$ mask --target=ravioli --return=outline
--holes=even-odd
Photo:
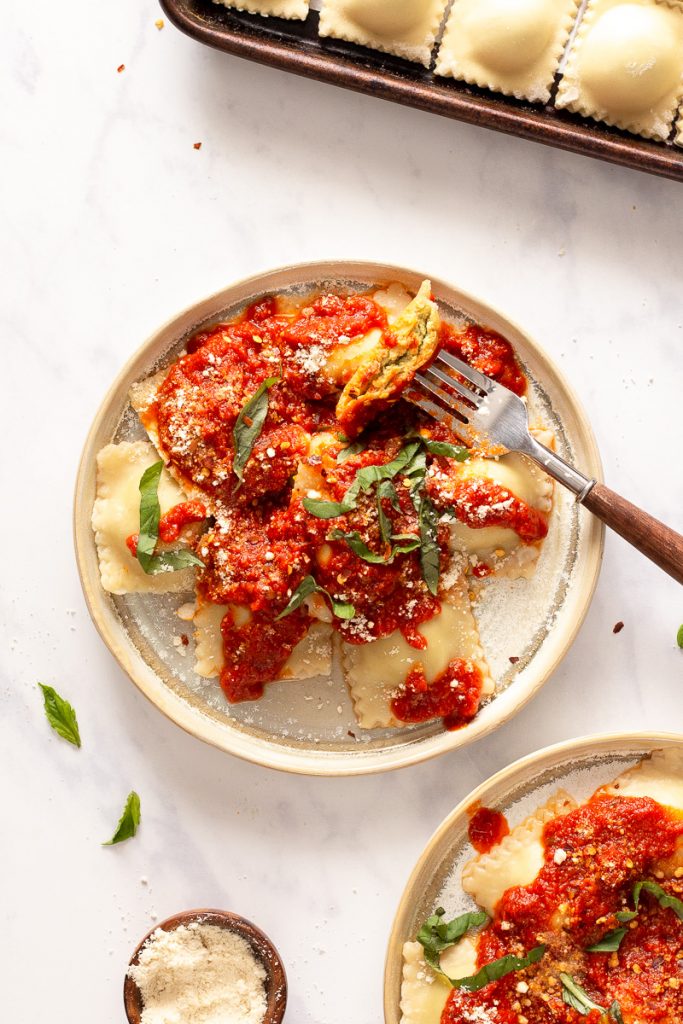
[[[425,961],[423,948],[418,942],[406,942],[403,948],[403,956],[404,960],[400,1007],[402,1012],[401,1024],[438,1024],[451,988],[443,977],[433,971]],[[440,962],[445,972],[451,977],[465,977],[475,973],[477,966],[477,944],[476,939],[466,936],[454,946],[446,950],[442,955]]]
[[[498,92],[534,102],[548,103],[554,77],[578,10],[579,0],[454,0],[434,70],[437,75],[448,76]]]
[[[391,338],[385,339],[381,334],[377,345],[369,351],[345,386],[336,406],[337,418],[349,436],[353,436],[378,412],[400,396],[401,391],[411,382],[418,369],[432,357],[438,345],[440,320],[438,308],[431,298],[431,283],[425,280],[414,298],[395,321],[391,329]]]
[[[591,0],[570,53],[558,92],[557,105],[642,136],[662,140],[668,138],[683,89],[683,8],[651,0]]]
[[[218,5],[265,16],[273,16],[286,19],[305,20],[309,10],[309,0],[212,0]]]
[[[393,714],[391,703],[415,664],[422,666],[427,682],[431,683],[446,670],[451,661],[457,658],[472,661],[483,675],[482,697],[490,695],[494,688],[479,638],[466,587],[461,580],[456,585],[444,595],[440,614],[419,625],[418,630],[427,641],[427,647],[422,650],[412,647],[399,632],[362,645],[344,644],[343,661],[345,676],[359,723],[365,728],[405,726]]]
[[[319,33],[322,37],[330,36],[390,53],[429,66],[431,53],[448,0],[323,0],[320,17]]]
[[[160,460],[152,445],[144,441],[106,445],[97,455],[97,490],[92,515],[92,522],[98,555],[102,586],[106,591],[119,595],[129,593],[162,593],[193,589],[195,573],[192,568],[152,575],[144,572],[137,558],[133,557],[126,544],[126,538],[138,532],[140,524],[140,479],[146,469]],[[158,497],[162,515],[174,506],[186,500],[186,495],[164,469],[159,480]],[[159,543],[159,551],[178,546]]]
[[[201,602],[194,616],[195,636],[195,672],[205,678],[218,678],[225,663],[225,656],[220,625],[225,615],[231,610],[236,622],[247,624],[251,615],[247,608]],[[332,661],[332,629],[327,623],[319,622],[313,624],[305,636],[293,650],[277,678],[281,680],[303,680],[330,673]]]
[[[504,892],[509,888],[526,885],[533,881],[544,863],[543,828],[547,822],[567,813],[577,806],[570,794],[560,790],[548,802],[525,819],[487,853],[477,855],[464,866],[462,874],[462,887],[491,917]]]
[[[463,463],[452,462],[446,467],[432,468],[431,472],[435,485],[447,494],[451,479],[455,482],[482,479],[503,488],[530,507],[547,516],[552,508],[553,483],[550,477],[522,454],[509,453],[496,459],[472,457]],[[453,552],[463,556],[468,571],[477,574],[478,567],[486,566],[500,576],[510,578],[531,577],[540,551],[542,541],[525,544],[514,529],[497,525],[472,527],[456,519],[450,523],[450,545]],[[545,431],[543,440],[549,440]]]

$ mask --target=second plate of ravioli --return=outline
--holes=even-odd
[[[385,1024],[456,1024],[517,1021],[520,1014],[535,1022],[542,1007],[543,1021],[578,1021],[593,1008],[602,1006],[601,1024],[632,1023],[645,1003],[660,1012],[657,1020],[679,1020],[683,1002],[678,986],[683,923],[681,864],[683,845],[683,738],[660,733],[595,736],[563,743],[537,752],[505,768],[468,795],[445,820],[428,843],[406,886],[392,929],[385,968]],[[460,918],[464,933],[439,954],[429,953],[433,930]],[[443,974],[466,983],[453,987]]]
[[[209,337],[213,325],[230,321],[267,296],[279,296],[278,303],[306,305],[307,296],[329,293],[391,296],[391,285],[408,297],[416,295],[427,276],[393,266],[333,261],[286,268],[239,283],[190,308],[157,332],[125,367],[104,402],[85,446],[77,488],[76,541],[81,578],[92,615],[105,641],[130,677],[162,711],[191,733],[230,752],[272,767],[313,774],[349,774],[385,770],[419,761],[484,735],[518,710],[547,679],[570,644],[586,612],[597,579],[602,547],[602,528],[557,487],[552,495],[529,467],[517,467],[515,455],[487,466],[494,487],[520,489],[520,468],[530,492],[521,498],[546,511],[553,500],[543,546],[508,552],[506,534],[461,528],[458,543],[467,553],[474,540],[468,573],[457,572],[442,603],[441,621],[457,633],[477,635],[485,657],[485,698],[475,718],[459,729],[447,730],[441,721],[402,725],[386,712],[392,695],[420,653],[400,636],[363,645],[355,637],[324,675],[312,675],[312,652],[303,652],[307,671],[284,673],[259,700],[228,704],[213,670],[206,636],[220,638],[219,623],[211,615],[221,605],[205,605],[205,616],[188,625],[176,612],[193,599],[191,566],[175,574],[169,593],[143,593],[138,564],[124,546],[136,528],[135,495],[140,475],[157,457],[140,424],[146,422],[149,439],[159,446],[145,411],[150,405],[149,387],[163,379],[192,339]],[[596,478],[601,470],[590,429],[573,394],[547,357],[520,329],[479,301],[432,277],[430,286],[442,320],[461,332],[472,322],[499,333],[511,343],[528,382],[527,395],[532,423],[559,451]],[[443,671],[440,660],[452,658],[440,634],[428,638],[429,657],[421,659],[428,679]],[[158,492],[163,512],[179,500],[174,482],[162,475]],[[460,477],[479,476],[476,458],[463,464]],[[477,581],[491,563],[502,565],[502,572]],[[443,495],[433,492],[434,500],[448,499],[451,482],[446,474]],[[89,523],[94,505],[97,546]],[[396,678],[385,675],[388,664],[397,669]],[[477,644],[463,657],[478,658]],[[98,461],[100,484],[95,502]],[[99,569],[109,592],[101,587]],[[122,495],[119,505],[109,499]]]

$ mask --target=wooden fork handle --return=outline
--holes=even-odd
[[[679,583],[683,585],[683,536],[629,502],[603,484],[597,482],[590,490],[582,502],[585,507],[671,576]]]

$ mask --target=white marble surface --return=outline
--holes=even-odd
[[[0,746],[2,802],[3,1019],[34,1024],[122,1022],[121,985],[129,953],[154,919],[193,905],[220,905],[252,918],[272,934],[290,973],[290,1024],[372,1024],[380,1020],[384,951],[393,913],[409,871],[430,833],[457,800],[494,770],[544,744],[598,730],[682,729],[683,654],[674,644],[683,615],[682,590],[615,538],[609,537],[596,598],[573,649],[544,691],[520,716],[487,740],[439,761],[383,777],[335,780],[288,777],[239,762],[186,736],[148,705],[113,662],[86,615],[71,549],[71,499],[75,470],[88,425],[114,373],[151,330],[179,308],[239,277],[288,262],[332,256],[364,257],[405,263],[444,276],[496,305],[542,340],[582,395],[600,444],[609,483],[682,529],[681,418],[683,315],[681,304],[683,192],[680,186],[288,76],[204,49],[168,25],[158,32],[153,0],[121,0],[107,7],[75,0],[65,7],[40,0],[5,8],[0,70],[3,82],[2,348],[4,502]],[[36,681],[51,682],[76,704],[84,742],[77,752],[48,731]],[[128,790],[141,793],[144,825],[134,842],[103,850]]]

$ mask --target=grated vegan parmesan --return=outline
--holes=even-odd
[[[142,1024],[263,1024],[267,1006],[265,987],[266,971],[245,939],[230,930],[198,921],[167,932],[157,928],[141,951],[137,964],[129,967],[128,974],[139,988],[143,1002]]]

